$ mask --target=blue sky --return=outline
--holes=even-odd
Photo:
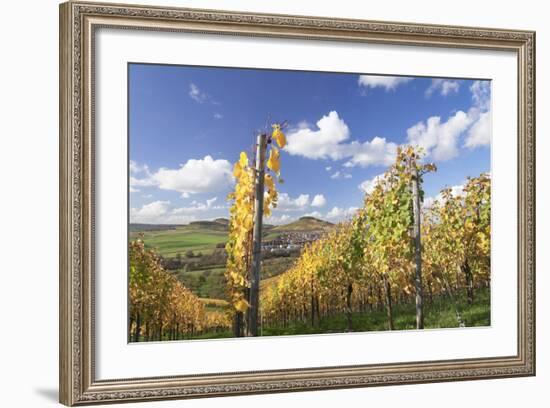
[[[288,121],[287,135],[288,144],[281,154],[281,175],[286,182],[279,186],[280,195],[279,206],[265,222],[278,224],[289,222],[306,214],[335,222],[348,217],[361,202],[376,176],[384,172],[392,160],[398,145],[409,143],[423,146],[427,153],[426,160],[437,164],[438,171],[425,177],[424,190],[429,203],[444,187],[459,187],[467,178],[490,170],[490,149],[491,127],[489,81],[401,77],[332,73],[131,64],[129,68],[129,128],[130,222],[186,224],[190,221],[228,216],[227,194],[232,190],[231,168],[242,150],[251,152],[257,131],[264,128],[266,123]]]

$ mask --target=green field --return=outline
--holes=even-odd
[[[164,257],[175,257],[178,253],[184,255],[186,251],[200,252],[204,254],[210,254],[215,249],[216,245],[225,243],[227,239],[227,232],[198,227],[196,228],[189,228],[189,226],[178,226],[174,229],[161,231],[147,231],[143,232],[143,239],[147,247],[154,249],[160,255]],[[133,231],[130,235],[130,239],[136,239],[138,233]]]

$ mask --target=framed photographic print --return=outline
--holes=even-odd
[[[277,392],[535,375],[535,56],[535,32],[127,5],[70,2],[60,5],[60,401],[66,405]]]

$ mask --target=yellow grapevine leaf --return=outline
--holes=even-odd
[[[273,178],[270,174],[266,174],[264,179],[265,185],[266,186],[268,190],[274,190],[274,182]]]
[[[273,127],[272,138],[276,141],[280,148],[284,148],[286,144],[286,138],[283,132],[282,132],[279,124],[275,124],[271,126]]]
[[[280,154],[278,149],[274,147],[270,150],[270,155],[267,164],[268,168],[277,173],[280,171],[280,165],[279,158]]]
[[[240,299],[234,303],[234,306],[236,310],[242,313],[245,313],[249,307],[249,305],[247,301],[243,299]]]
[[[240,153],[240,156],[239,163],[242,168],[244,168],[248,166],[248,159],[247,155],[244,151]]]
[[[239,163],[235,163],[233,171],[233,176],[238,179],[241,175],[242,173],[242,169]]]

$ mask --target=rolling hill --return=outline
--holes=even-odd
[[[157,250],[162,255],[166,257],[175,257],[178,253],[182,254],[188,251],[198,251],[204,254],[210,254],[217,248],[222,248],[227,239],[229,220],[222,218],[217,219],[196,221],[183,225],[129,224],[130,240],[138,238],[138,234],[142,234],[146,245]],[[329,230],[335,224],[312,217],[306,216],[288,224],[275,226],[264,223],[264,239],[272,239],[280,234],[302,232],[317,232]]]
[[[280,233],[289,232],[305,232],[322,231],[326,231],[330,229],[335,225],[332,223],[309,216],[304,216],[295,221],[288,224],[280,225],[272,228],[270,232],[274,233],[276,232]]]

